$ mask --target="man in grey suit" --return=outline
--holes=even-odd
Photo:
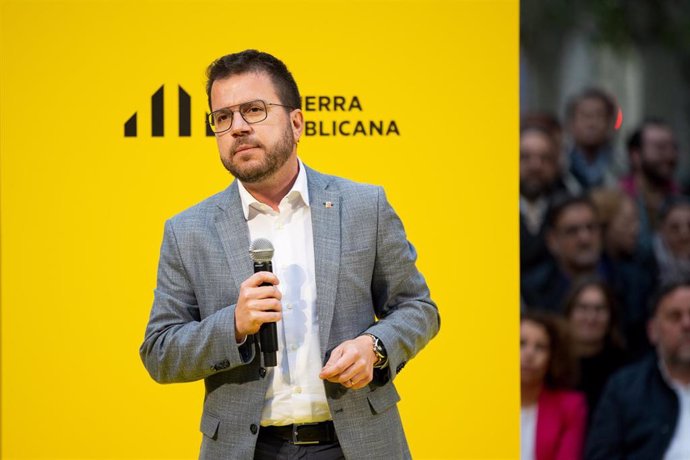
[[[222,163],[236,178],[229,188],[170,219],[165,225],[155,297],[140,354],[149,374],[161,384],[205,379],[206,393],[201,424],[203,434],[200,457],[210,459],[312,458],[316,459],[409,458],[410,454],[396,405],[399,400],[393,381],[408,360],[415,356],[437,332],[441,322],[425,281],[415,266],[416,254],[382,189],[319,173],[303,165],[295,153],[304,125],[300,95],[293,77],[283,63],[269,54],[251,50],[222,57],[209,66],[207,89],[211,111],[209,123],[216,135]],[[254,273],[248,251],[252,240],[267,237],[274,244],[273,272]],[[275,367],[265,366],[256,335],[263,323],[277,322],[279,350]]]

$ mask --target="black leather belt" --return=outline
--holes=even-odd
[[[337,439],[334,426],[332,421],[325,421],[327,422],[298,424],[282,426],[261,426],[259,434],[279,438],[292,444],[298,445],[328,443],[335,443]]]

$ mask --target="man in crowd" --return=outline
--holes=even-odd
[[[569,170],[584,190],[602,186],[616,186],[616,176],[619,172],[618,159],[616,158],[611,144],[617,112],[616,105],[612,97],[600,89],[594,88],[587,88],[572,98],[568,105],[566,112],[567,125],[572,144],[568,153]]]
[[[621,180],[620,186],[638,205],[641,226],[640,239],[643,248],[649,250],[652,236],[658,225],[659,213],[664,203],[671,197],[680,194],[680,188],[676,182],[674,177],[677,167],[679,154],[674,132],[668,123],[660,119],[648,119],[637,129],[632,134],[627,144],[630,162],[630,174]]]
[[[563,300],[572,282],[580,277],[597,275],[604,276],[601,265],[602,245],[601,234],[594,205],[586,196],[565,196],[555,199],[547,215],[546,243],[554,259],[550,262],[539,266],[522,274],[521,279],[521,291],[523,300],[528,307],[560,312]]]
[[[407,241],[402,225],[379,187],[358,184],[308,169],[297,156],[297,145],[304,127],[299,90],[285,64],[269,54],[249,50],[217,59],[208,69],[209,125],[215,133],[222,163],[236,178],[229,188],[169,220],[165,226],[154,302],[140,353],[148,372],[160,383],[205,380],[206,393],[201,424],[202,438],[201,459],[343,458],[410,458],[396,403],[400,400],[392,381],[407,362],[439,331],[439,314],[423,278],[415,267],[416,251]],[[252,274],[249,245],[260,237],[273,241],[273,273],[262,271]],[[263,324],[277,322],[279,351],[275,368],[263,358],[255,335]]]
[[[521,271],[526,271],[546,262],[550,257],[545,243],[544,228],[545,216],[551,200],[554,195],[568,191],[568,186],[563,175],[562,163],[560,159],[560,144],[559,140],[560,128],[555,118],[539,114],[526,114],[521,121],[520,140],[520,245]]]
[[[587,443],[585,459],[590,460],[611,460],[690,459],[690,284],[686,281],[668,285],[662,288],[654,299],[649,329],[650,340],[656,346],[656,352],[640,362],[623,369],[613,376],[607,385],[594,416]]]

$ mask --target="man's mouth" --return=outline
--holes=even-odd
[[[250,149],[256,148],[259,146],[247,144],[242,144],[235,149],[234,153],[237,154]]]

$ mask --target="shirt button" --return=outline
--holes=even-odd
[[[293,344],[291,344],[289,348],[292,351],[296,351],[297,349],[297,345]]]
[[[293,304],[291,303],[287,303],[286,305],[287,309],[291,309],[290,310],[293,308]]]
[[[301,387],[295,387],[294,390],[295,393],[300,394],[302,391]]]
[[[258,431],[258,426],[255,424],[251,424],[250,426],[250,430],[252,434],[256,434]]]

